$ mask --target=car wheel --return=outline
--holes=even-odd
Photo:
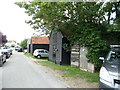
[[[41,58],[40,54],[39,56],[38,54],[37,58]]]
[[[2,59],[1,61],[0,59],[0,67],[2,67],[3,63]]]

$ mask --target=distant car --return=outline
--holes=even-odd
[[[15,47],[10,47],[10,50],[14,51],[15,49]]]
[[[16,47],[15,50],[16,51],[20,48]]]
[[[101,57],[99,59],[103,60],[103,66],[101,68],[99,76],[100,77],[99,86],[101,88],[109,88],[107,89],[114,88],[116,90],[120,90],[120,45],[111,45],[111,49],[106,57],[107,58]]]
[[[48,51],[44,49],[36,49],[33,54],[33,56],[34,56],[38,58],[44,57],[48,57],[49,55]]]
[[[22,47],[18,48],[18,50],[16,51],[21,52],[24,50],[21,48]]]
[[[0,67],[2,67],[2,66],[6,61],[6,55],[5,54],[1,52],[1,49],[0,52]]]

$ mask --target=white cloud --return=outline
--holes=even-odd
[[[34,30],[33,31],[29,25],[25,23],[25,20],[29,19],[31,17],[26,16],[28,15],[24,13],[24,9],[20,8],[16,5],[14,3],[15,1],[19,1],[17,0],[4,0],[4,1],[2,0],[0,3],[0,31],[7,35],[7,39],[10,40],[17,40],[15,41],[19,42],[25,38],[27,38],[31,36]]]

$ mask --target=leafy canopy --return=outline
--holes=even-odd
[[[25,40],[21,41],[20,45],[23,49],[27,49],[27,40],[29,39],[23,39]]]
[[[108,30],[112,30],[114,26],[115,30],[117,26],[118,29],[119,23],[119,16],[120,18],[119,11],[119,2],[110,2],[104,5],[104,8],[103,6],[103,2],[98,3],[96,2],[37,2],[31,1],[33,2],[18,2],[16,3],[19,7],[24,8],[27,10],[25,12],[30,16],[32,16],[32,20],[26,21],[26,23],[30,24],[35,30],[40,29],[48,34],[52,31],[53,32],[62,32],[63,36],[68,38],[72,45],[73,44],[79,44],[88,48],[88,54],[87,56],[90,62],[92,62],[96,67],[100,66],[100,61],[99,63],[98,57],[103,54],[107,49],[107,48],[110,43],[108,43],[106,37],[103,36],[107,33],[108,33]],[[116,12],[116,16],[113,18],[112,19],[112,14]],[[111,25],[110,22],[116,23],[116,25]]]

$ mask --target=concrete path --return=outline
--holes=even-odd
[[[69,87],[66,83],[58,78],[43,67],[33,62],[33,60],[25,56],[23,53],[15,52],[7,61],[3,66],[2,69],[0,66],[0,87],[5,88],[65,88]]]

